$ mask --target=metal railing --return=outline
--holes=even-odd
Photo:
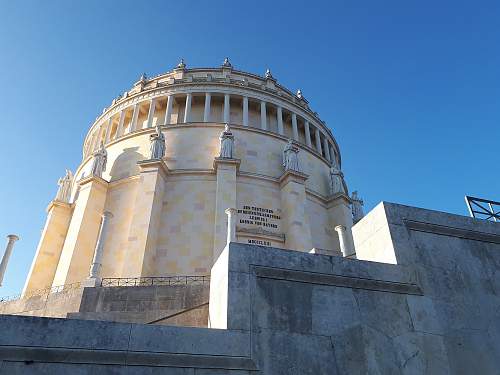
[[[189,285],[200,285],[209,284],[210,280],[210,276],[179,276],[157,277],[122,278],[103,278],[101,282],[101,287],[133,286],[151,286],[164,285],[168,286]]]
[[[43,296],[66,291],[71,290],[77,289],[81,287],[81,283],[78,282],[73,283],[45,288],[36,290],[32,290],[27,292],[23,294],[19,293],[20,294],[3,297],[0,297],[0,302],[6,302],[16,300],[23,298],[29,298],[37,296]]]
[[[500,202],[493,201],[474,197],[469,196],[465,196],[465,200],[471,217],[481,219],[488,220],[496,222],[500,222]]]

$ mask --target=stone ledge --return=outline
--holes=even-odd
[[[201,355],[170,353],[150,352],[103,350],[76,348],[42,347],[12,346],[0,346],[0,358],[5,361],[10,361],[17,362],[28,361],[48,363],[68,363],[91,364],[117,365],[167,367],[200,368],[255,371],[257,368],[253,360],[247,357],[210,355]]]
[[[355,289],[361,289],[379,291],[401,294],[424,295],[421,289],[417,284],[400,282],[389,281],[337,275],[299,271],[295,271],[287,269],[282,269],[262,267],[258,267],[254,266],[253,269],[256,276],[262,278],[291,281],[298,282],[343,287]]]
[[[500,244],[500,235],[478,231],[464,229],[425,222],[416,221],[405,219],[403,221],[406,227],[410,230],[421,232],[431,233],[439,235],[455,237],[483,242],[493,243]]]

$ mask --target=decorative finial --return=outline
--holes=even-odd
[[[146,73],[143,73],[140,77],[140,81],[143,82],[145,82],[147,79],[147,77]]]
[[[266,70],[265,77],[267,79],[272,79],[275,77],[273,77],[271,72],[269,68]]]
[[[302,92],[299,88],[296,93],[296,97],[300,99],[304,99],[303,98]]]
[[[225,67],[232,67],[231,63],[230,62],[228,57],[226,57],[223,62],[222,66]]]
[[[177,69],[185,69],[186,65],[184,60],[182,57],[181,59],[178,65],[177,64]]]

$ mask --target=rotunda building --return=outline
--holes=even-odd
[[[347,187],[340,176],[340,184],[331,183],[342,167],[340,151],[332,132],[312,109],[300,90],[295,93],[280,85],[268,70],[263,76],[235,70],[226,58],[221,67],[188,69],[183,61],[171,71],[152,78],[143,75],[130,90],[112,101],[91,126],[83,144],[83,158],[74,175],[68,172],[55,199],[49,204],[47,220],[23,291],[80,282],[88,279],[191,275],[207,275],[228,241],[233,241],[300,251],[333,254],[352,248],[351,228],[353,223]],[[164,141],[164,149],[152,145]],[[60,192],[63,186],[68,192]]]

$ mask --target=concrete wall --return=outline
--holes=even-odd
[[[425,210],[384,203],[355,226],[355,239],[360,257],[386,257],[388,251],[401,264],[388,264],[232,243],[221,254],[212,270],[210,298],[210,326],[217,329],[158,327],[125,324],[36,318],[4,317],[0,318],[0,356],[2,373],[57,373],[78,371],[82,373],[197,374],[244,374],[257,373],[269,375],[316,374],[420,374],[497,375],[500,367],[500,301],[499,295],[500,255],[500,229],[497,224]],[[376,238],[381,235],[384,240],[378,248]]]

